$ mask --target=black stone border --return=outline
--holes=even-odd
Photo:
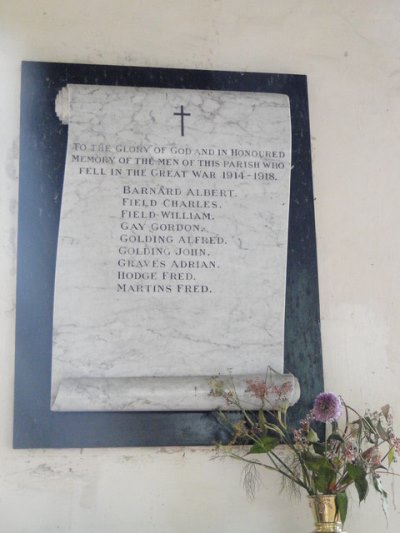
[[[285,370],[292,372],[298,377],[302,391],[301,399],[292,412],[292,419],[296,420],[308,410],[315,395],[323,389],[323,380],[319,314],[319,299],[311,163],[309,120],[306,75],[292,75],[195,70],[37,62],[22,62],[20,142],[20,169],[17,292],[14,434],[14,448],[54,448],[87,447],[210,445],[227,437],[211,412],[105,412],[59,413],[50,411],[52,324],[55,262],[68,128],[62,125],[54,113],[54,102],[59,89],[69,83],[157,87],[208,90],[267,92],[288,94],[290,100],[292,127],[292,171],[289,228],[285,330]]]

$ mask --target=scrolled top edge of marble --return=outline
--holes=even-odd
[[[69,90],[68,86],[64,86],[58,93],[56,97],[55,104],[55,110],[56,114],[60,120],[63,125],[68,125],[70,116]]]
[[[141,87],[129,86],[119,86],[97,85],[73,84],[68,84],[59,90],[55,100],[55,111],[57,116],[63,125],[68,125],[71,117],[71,93],[83,88],[92,91],[98,89],[106,91],[107,93],[119,91],[123,92],[143,90],[152,91],[195,91],[205,93],[227,93],[235,95],[239,93],[242,94],[249,94],[264,95],[268,95],[281,102],[278,106],[290,108],[289,97],[287,94],[281,93],[246,91],[233,91],[193,89],[164,87],[166,88],[139,86]]]

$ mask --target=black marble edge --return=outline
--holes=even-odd
[[[302,309],[312,310],[315,323],[311,328],[307,342],[313,341],[316,362],[318,363],[318,345],[319,317],[316,269],[315,235],[312,193],[306,76],[296,75],[138,67],[121,67],[115,66],[36,62],[22,62],[21,102],[20,206],[19,215],[16,351],[14,446],[18,448],[55,447],[209,445],[226,437],[211,412],[131,413],[52,413],[48,406],[51,369],[51,334],[55,247],[57,240],[59,202],[51,205],[50,194],[61,194],[62,183],[55,183],[46,191],[41,215],[34,197],[36,179],[43,186],[43,175],[53,179],[53,161],[54,137],[48,145],[43,139],[50,123],[53,123],[53,135],[59,135],[57,155],[58,180],[62,182],[66,141],[66,127],[60,126],[54,112],[54,96],[65,83],[119,84],[127,80],[129,85],[217,90],[242,90],[289,94],[292,110],[294,166],[292,184],[288,264],[288,285],[291,291],[299,290],[299,283],[292,279],[291,270],[300,266],[295,243],[299,220],[307,225],[312,221],[310,232],[315,244],[308,247],[308,262],[313,268],[306,289],[309,294]],[[298,375],[296,340],[300,315],[296,300],[288,294],[287,299],[286,329],[297,325],[295,335],[285,334],[285,368]],[[46,124],[41,128],[35,115],[46,102],[49,92],[52,96]],[[310,203],[305,217],[297,213],[299,202],[293,195],[299,195]],[[46,265],[45,257],[48,253],[48,237],[53,244],[53,265]],[[52,221],[42,221],[43,211],[50,207],[55,209]],[[298,192],[293,190],[294,184],[298,182],[297,172],[303,185]],[[296,164],[296,158],[307,156],[304,164]],[[35,313],[33,296],[37,298],[39,312]],[[322,373],[313,383],[322,384]],[[47,89],[47,96],[42,97],[40,91]],[[32,268],[25,269],[26,259]],[[306,360],[309,352],[302,348]],[[39,226],[34,225],[35,216]],[[319,344],[319,359],[322,363]]]

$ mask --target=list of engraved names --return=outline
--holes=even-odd
[[[161,294],[208,294],[219,292],[214,273],[223,268],[227,269],[231,266],[227,250],[233,246],[241,246],[240,242],[234,242],[224,222],[230,212],[243,202],[251,189],[256,189],[256,194],[273,195],[273,188],[287,170],[287,155],[285,151],[268,148],[262,149],[194,146],[113,144],[73,142],[70,154],[71,162],[79,176],[117,181],[118,200],[113,218],[114,222],[118,226],[113,233],[115,258],[113,268],[116,292],[122,294],[154,293]]]

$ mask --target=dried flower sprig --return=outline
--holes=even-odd
[[[234,406],[243,416],[234,422],[223,410],[219,414],[220,421],[230,430],[232,438],[230,445],[220,447],[226,455],[245,462],[249,467],[245,478],[249,487],[254,490],[249,473],[254,473],[254,467],[262,467],[280,473],[287,484],[304,490],[310,495],[335,494],[342,523],[347,518],[347,491],[350,486],[355,485],[360,502],[365,500],[370,484],[379,494],[386,514],[387,494],[382,485],[381,476],[390,472],[390,468],[400,453],[400,440],[394,433],[392,416],[388,405],[378,410],[361,415],[351,407],[339,396],[331,392],[319,394],[315,399],[313,407],[294,429],[286,421],[289,404],[285,399],[291,391],[290,381],[274,388],[261,380],[249,380],[247,390],[263,406],[257,411],[250,411],[243,407],[234,387],[217,380],[211,384],[211,394],[223,398],[230,407]],[[279,400],[280,408],[274,411],[269,410],[271,395]],[[315,422],[325,424],[325,439],[320,439]],[[285,453],[281,453],[278,445],[285,445]],[[260,460],[263,455],[268,461]],[[238,449],[237,445],[247,445]]]

